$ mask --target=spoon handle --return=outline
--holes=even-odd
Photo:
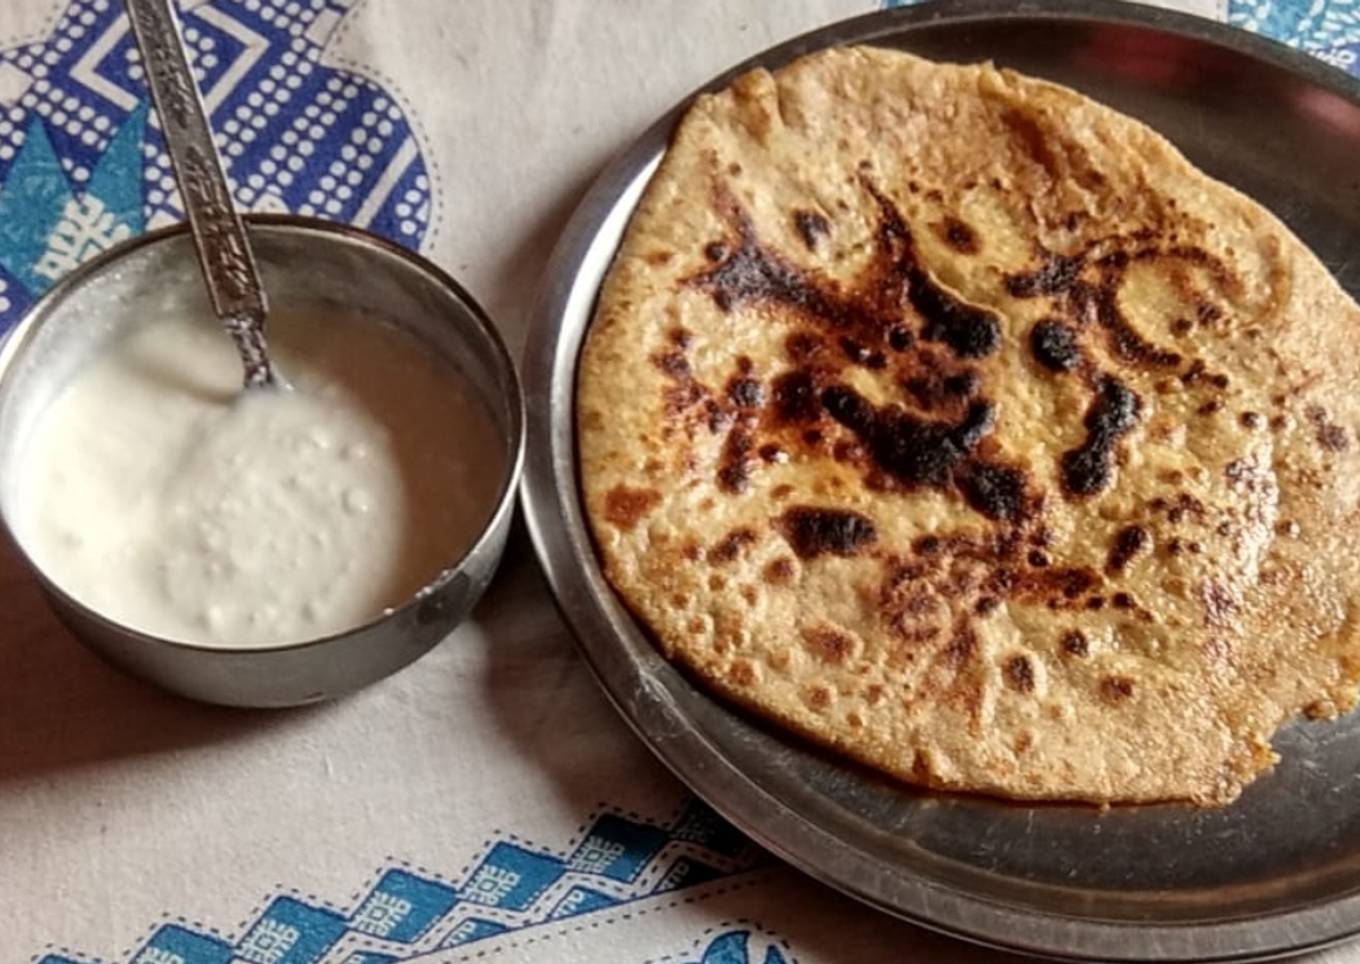
[[[267,302],[245,226],[234,206],[199,93],[187,60],[170,0],[125,0],[133,31],[144,62],[145,74],[190,224],[198,258],[214,309],[243,356],[246,387],[274,384],[275,380],[266,350],[263,330]]]

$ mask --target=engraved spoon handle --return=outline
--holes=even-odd
[[[170,0],[124,0],[144,64],[145,74],[190,224],[197,255],[214,309],[241,354],[246,388],[277,384],[263,337],[267,302],[244,223],[235,207],[212,136],[212,132],[184,50]]]

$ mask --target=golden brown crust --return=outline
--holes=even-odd
[[[756,70],[693,106],[641,202],[605,285],[579,370],[577,415],[585,501],[609,579],[671,657],[728,697],[785,726],[911,782],[1030,799],[1227,801],[1274,760],[1268,741],[1281,721],[1303,710],[1330,716],[1355,702],[1360,476],[1357,448],[1360,310],[1286,227],[1253,202],[1197,171],[1157,133],[1067,89],[988,66],[944,66],[895,52],[859,48],[821,52],[772,74]]]

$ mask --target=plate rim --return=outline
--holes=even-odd
[[[815,50],[928,28],[997,21],[1074,21],[1150,28],[1234,51],[1288,72],[1360,106],[1360,80],[1286,44],[1196,15],[1118,0],[934,0],[926,3],[875,11],[817,28],[755,54],[702,85],[661,116],[609,162],[580,199],[549,256],[530,312],[520,366],[526,401],[528,443],[519,497],[530,538],[555,602],[594,677],[630,728],[676,777],[755,842],[817,880],[892,916],[978,945],[1059,959],[1240,961],[1265,959],[1321,949],[1360,934],[1360,893],[1346,894],[1324,903],[1255,917],[1200,923],[1132,922],[1061,916],[1012,906],[910,873],[892,886],[912,899],[889,901],[867,881],[882,871],[862,854],[847,854],[833,833],[792,810],[745,774],[700,732],[675,725],[689,721],[660,688],[635,666],[631,674],[619,665],[617,632],[642,631],[602,578],[581,511],[574,453],[574,383],[579,347],[562,350],[562,319],[578,295],[578,276],[598,236],[617,215],[625,195],[641,193],[681,117],[697,95],[726,87],[737,75],[756,67],[774,68]],[[565,422],[573,451],[564,462],[555,442]],[[788,845],[791,838],[812,842],[801,847]]]

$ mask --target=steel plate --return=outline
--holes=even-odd
[[[1293,724],[1276,738],[1284,762],[1226,809],[1034,807],[914,791],[811,749],[713,701],[662,660],[607,586],[597,565],[578,498],[573,430],[574,367],[598,287],[640,193],[654,170],[683,105],[653,126],[605,171],[581,203],[554,252],[533,318],[525,361],[530,448],[523,499],[532,535],[558,601],[593,669],[631,726],[682,779],[756,841],[821,880],[893,914],[952,934],[1009,949],[1071,959],[1245,960],[1277,956],[1321,946],[1360,932],[1360,717],[1331,724]],[[1294,228],[1354,294],[1360,291],[1360,83],[1285,47],[1197,18],[1113,2],[1023,4],[953,1],[873,14],[817,31],[760,55],[709,85],[718,88],[752,65],[775,67],[803,53],[838,43],[875,43],[943,60],[995,62],[1073,86],[1156,127],[1205,170],[1261,200]]]

